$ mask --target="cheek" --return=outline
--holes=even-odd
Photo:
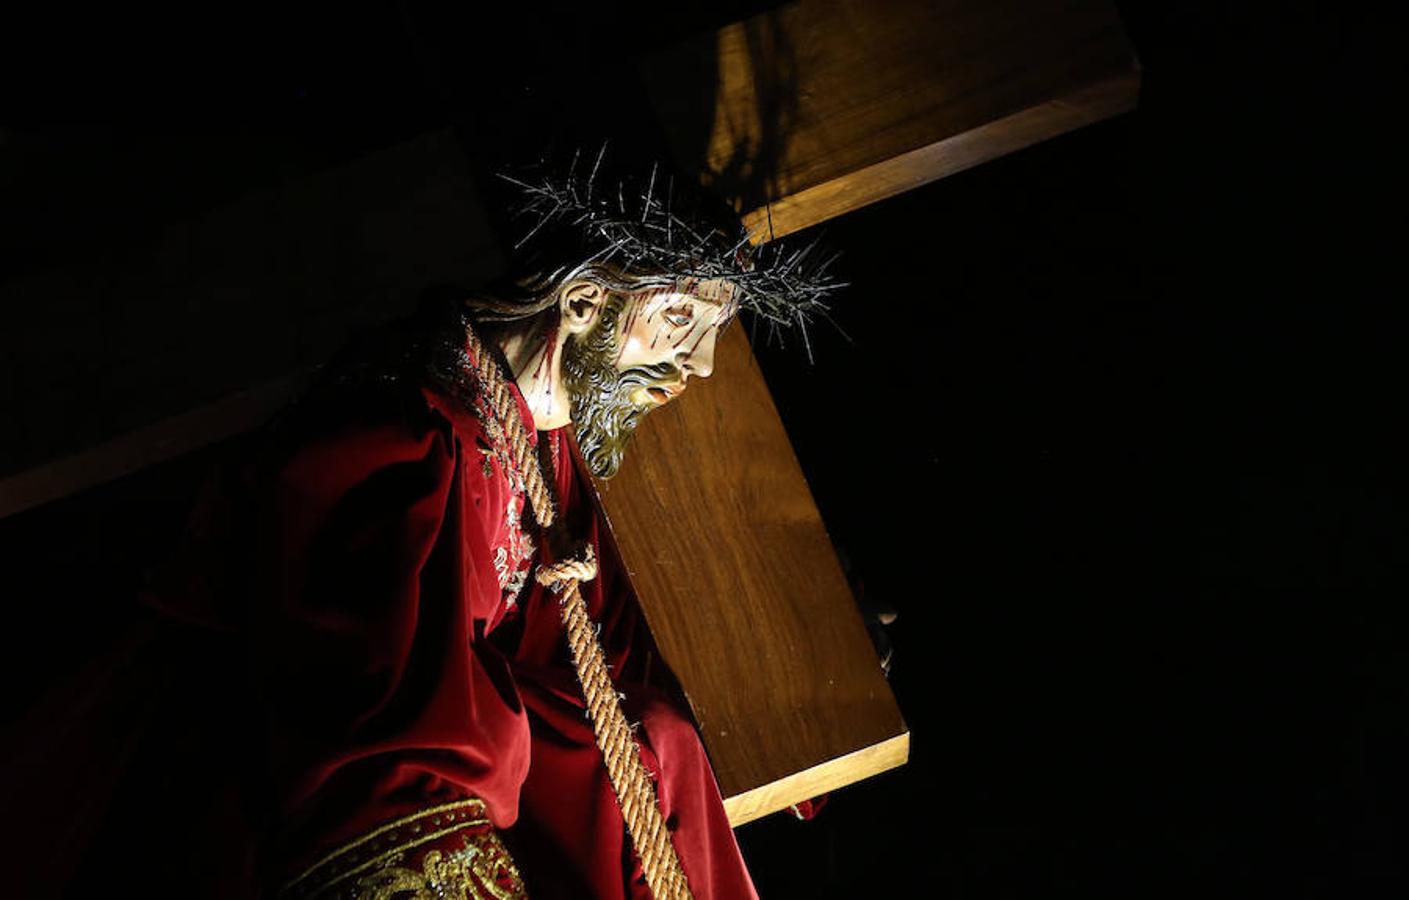
[[[671,348],[669,339],[668,328],[663,327],[663,320],[657,316],[655,321],[648,323],[642,319],[635,321],[624,333],[617,362],[620,369],[624,370],[635,367],[652,365],[671,359],[674,352]]]

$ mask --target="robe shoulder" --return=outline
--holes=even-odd
[[[260,545],[265,545],[279,507],[295,494],[314,504],[319,494],[328,507],[351,494],[358,483],[388,483],[387,472],[399,472],[403,490],[414,482],[451,481],[459,468],[455,459],[459,448],[482,440],[483,428],[479,420],[433,386],[410,379],[342,381],[327,377],[274,417],[265,427],[234,442],[210,469],[193,503],[176,548],[148,572],[140,597],[142,605],[165,619],[212,631],[237,632],[246,629],[259,592]],[[484,475],[470,469],[460,483],[466,496],[481,496],[487,489]]]
[[[412,441],[419,441],[431,434],[439,434],[445,439],[447,448],[453,448],[453,431],[478,435],[484,428],[476,417],[427,380],[400,377],[383,381],[357,380],[317,385],[295,403],[281,412],[270,424],[263,443],[260,461],[265,472],[282,464],[302,449],[312,444],[348,439],[369,433],[395,434]]]
[[[503,587],[494,556],[505,519],[506,487],[496,470],[483,466],[476,447],[484,429],[474,414],[429,384],[399,382],[348,386],[313,393],[282,422],[260,467],[256,500],[261,533],[251,630],[260,647],[258,676],[269,694],[273,782],[279,803],[281,857],[303,860],[379,822],[439,802],[474,796],[486,802],[491,819],[501,827],[516,819],[518,790],[528,764],[528,725],[505,660],[485,639],[503,617]]]

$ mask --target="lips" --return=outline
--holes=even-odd
[[[664,386],[656,385],[646,388],[646,392],[658,405],[662,405],[670,401],[684,391],[684,384],[675,384],[677,385]]]

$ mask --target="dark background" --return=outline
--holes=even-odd
[[[739,837],[764,897],[933,896],[1403,896],[1404,718],[1409,658],[1399,581],[1407,548],[1392,442],[1404,406],[1389,311],[1403,294],[1389,244],[1402,226],[1389,134],[1397,106],[1384,97],[1394,55],[1386,27],[1354,9],[1199,3],[1119,4],[1145,70],[1139,110],[852,214],[825,227],[853,289],[836,316],[848,336],[817,328],[812,366],[795,346],[758,352],[828,527],[870,597],[896,607],[894,686],[914,736],[909,766],[836,793],[815,822],[771,818],[742,828]],[[104,21],[51,16],[6,34],[0,277],[14,278],[106,246],[143,243],[168,223],[448,124],[482,166],[615,132],[583,109],[625,118],[644,107],[634,59],[655,43],[717,25],[759,4],[687,5],[670,15],[626,1],[597,7],[519,3],[495,30],[479,14],[410,3],[324,13],[205,7],[181,17],[124,11]],[[3,674],[18,706],[49,676],[100,646],[145,570],[173,541],[202,472],[233,445],[214,448],[0,523],[5,572],[45,580],[39,603],[13,613],[11,637],[40,656],[9,653]],[[659,140],[643,125],[637,151],[648,156]]]

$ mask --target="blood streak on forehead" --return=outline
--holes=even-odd
[[[663,342],[674,350],[688,344],[691,354],[696,351],[710,331],[723,329],[737,312],[739,291],[734,283],[721,279],[683,278],[627,292],[622,295],[633,301],[628,304],[620,323],[615,361],[618,365],[635,338],[627,339],[639,321],[654,327],[650,332],[649,350],[655,351]],[[656,321],[673,308],[694,303],[710,308],[714,315],[694,315],[687,324],[676,325],[667,320]]]
[[[732,317],[738,306],[738,291],[733,283],[718,279],[704,280],[696,278],[686,278],[669,285],[660,285],[638,292],[642,299],[641,306],[645,313],[648,322],[653,320],[656,314],[673,303],[681,303],[693,300],[721,308],[721,313],[717,318],[721,323]]]

